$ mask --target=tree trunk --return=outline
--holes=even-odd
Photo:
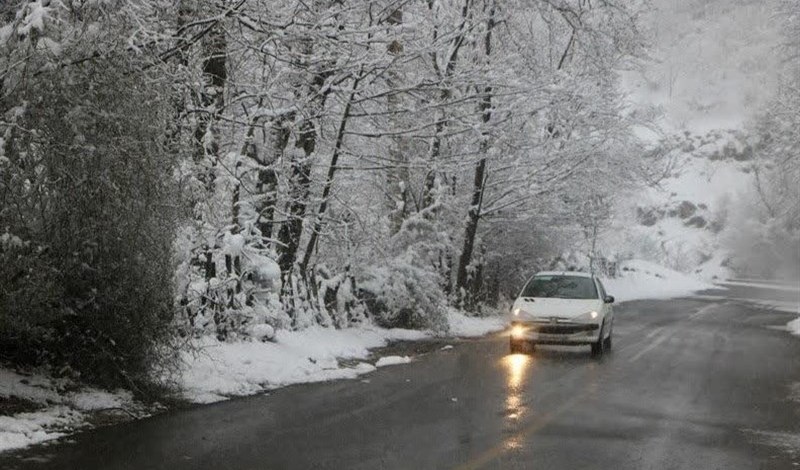
[[[322,225],[322,219],[326,211],[333,180],[337,167],[338,159],[340,155],[344,140],[344,135],[351,110],[351,106],[355,96],[361,77],[359,76],[354,79],[348,100],[347,100],[337,133],[334,147],[325,183],[322,194],[321,202],[315,218],[316,219],[302,260],[299,266],[300,274],[305,273],[316,245]]]
[[[194,147],[193,157],[198,173],[196,178],[204,184],[206,198],[213,198],[215,187],[215,169],[219,156],[219,132],[216,126],[216,122],[222,114],[225,105],[224,97],[227,75],[225,30],[217,26],[203,38],[202,47],[204,58],[202,64],[203,87],[196,96],[197,105],[200,109],[193,137]],[[206,299],[211,301],[211,307],[214,312],[213,317],[218,337],[224,340],[228,333],[227,318],[221,313],[223,306],[211,292],[207,292]],[[216,267],[213,252],[214,247],[205,243],[202,248],[204,277],[208,281],[217,276]],[[195,211],[198,223],[202,223],[203,214]]]
[[[195,162],[201,165],[209,165],[199,177],[204,183],[209,194],[213,193],[215,181],[214,169],[219,158],[219,131],[216,124],[224,109],[224,95],[227,76],[225,31],[220,28],[215,28],[204,38],[203,45],[204,56],[202,68],[204,87],[200,92],[198,98],[201,111],[198,115],[198,120],[194,135],[195,150],[194,155]]]
[[[259,161],[260,165],[257,175],[256,191],[260,198],[256,204],[255,210],[258,214],[256,225],[261,233],[262,241],[262,247],[266,247],[272,241],[275,209],[277,202],[277,195],[278,175],[274,166],[281,158],[288,144],[290,132],[286,125],[287,120],[293,119],[293,115],[284,115],[275,120],[272,125],[272,151],[270,155]]]
[[[484,127],[480,144],[480,153],[481,157],[476,164],[474,173],[472,198],[470,207],[468,212],[463,245],[461,255],[459,259],[456,282],[456,294],[460,299],[462,304],[471,305],[473,301],[473,293],[478,289],[470,288],[470,277],[469,267],[472,260],[474,245],[481,213],[481,209],[487,176],[487,156],[490,146],[490,137],[487,127],[492,117],[492,86],[484,86],[482,97],[479,107],[482,122]],[[486,34],[484,38],[484,52],[488,62],[491,53],[491,43],[496,5],[492,0],[487,26]]]
[[[449,55],[445,59],[444,68],[440,68],[436,53],[432,54],[433,67],[444,87],[439,96],[439,103],[444,103],[451,97],[451,92],[447,86],[455,71],[459,52],[466,40],[468,19],[471,15],[471,8],[473,0],[464,0],[458,32],[452,40],[448,51]],[[420,205],[421,210],[429,208],[434,202],[434,192],[438,168],[438,162],[441,156],[443,135],[447,123],[446,112],[442,111],[439,118],[434,123],[434,133],[431,143],[429,157],[430,168],[425,177]],[[433,43],[438,40],[438,29],[434,26],[433,35]],[[433,12],[435,0],[428,0],[428,9]]]
[[[301,118],[298,124],[294,146],[303,152],[293,151],[291,157],[291,172],[288,191],[290,198],[287,211],[288,219],[281,227],[278,234],[278,264],[281,270],[284,299],[290,312],[295,308],[291,304],[293,298],[291,276],[296,261],[310,194],[311,170],[316,146],[317,128],[315,121],[321,114],[331,89],[323,90],[326,81],[332,72],[319,65],[310,83],[306,86],[298,86],[296,92],[298,99],[309,96],[316,97],[306,111],[306,117]],[[312,51],[310,43],[305,43],[303,52],[305,57],[311,57]]]
[[[392,136],[389,148],[390,165],[387,171],[386,179],[387,191],[387,204],[390,230],[393,234],[399,231],[406,217],[408,208],[409,182],[408,150],[406,146],[406,137],[400,135]],[[401,99],[398,94],[390,92],[387,97],[387,110],[389,114],[388,122],[391,129],[400,129],[399,116],[401,112]],[[402,88],[402,75],[391,66],[387,71],[387,84],[390,89],[394,90]],[[387,46],[387,52],[396,61],[403,53],[404,49],[403,44],[396,39]],[[403,11],[401,6],[389,16],[387,23],[394,26],[402,24],[403,18]]]

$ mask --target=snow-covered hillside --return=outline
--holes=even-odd
[[[608,293],[614,296],[617,302],[624,302],[645,299],[665,299],[689,296],[696,292],[714,287],[712,285],[700,280],[694,275],[681,273],[664,267],[657,264],[641,260],[629,260],[621,263],[618,276],[614,278],[608,278],[603,280]]]
[[[781,39],[775,24],[774,12],[775,0],[656,0],[646,22],[654,40],[653,56],[658,60],[648,62],[640,71],[623,73],[632,109],[656,108],[661,114],[656,123],[663,134],[658,135],[641,128],[641,138],[664,146],[663,135],[676,139],[666,145],[679,147],[670,153],[670,165],[664,177],[649,187],[633,191],[616,204],[614,221],[603,242],[604,252],[617,254],[624,258],[645,259],[682,272],[699,274],[704,279],[723,278],[731,274],[730,252],[723,247],[730,245],[731,232],[742,219],[740,208],[747,202],[755,199],[754,159],[758,155],[756,139],[750,134],[754,118],[775,95],[778,85],[779,58],[775,52]]]
[[[754,183],[752,168],[753,148],[740,131],[717,131],[701,136],[688,134],[680,148],[673,156],[674,165],[668,175],[657,184],[638,190],[624,199],[618,204],[612,230],[607,231],[604,242],[610,252],[618,252],[622,258],[645,259],[682,272],[693,272],[706,279],[723,278],[729,276],[728,255],[723,242],[731,226],[731,211],[741,198],[751,193]]]

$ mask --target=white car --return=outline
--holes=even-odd
[[[512,308],[510,347],[512,353],[523,352],[532,349],[535,344],[590,345],[593,356],[599,356],[611,347],[614,317],[612,305],[615,299],[606,293],[604,286],[598,278],[590,274],[579,272],[540,272],[533,276],[526,284]]]

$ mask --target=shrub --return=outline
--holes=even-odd
[[[19,87],[7,100],[15,105],[4,114],[9,125],[3,129],[3,157],[0,169],[0,196],[6,202],[0,209],[0,227],[7,231],[0,252],[0,342],[2,359],[36,365],[46,364],[62,371],[75,371],[86,380],[105,387],[127,386],[141,391],[154,367],[165,364],[164,344],[169,344],[173,307],[171,246],[174,234],[170,187],[172,160],[165,150],[165,130],[170,108],[153,86],[143,86],[143,75],[123,60],[99,59],[89,64],[67,70],[54,69]]]
[[[360,283],[360,296],[365,303],[369,313],[378,325],[389,328],[432,329],[438,331],[447,330],[447,324],[445,296],[440,288],[437,274],[416,266],[408,260],[401,257],[384,266],[374,267],[367,271],[365,280]]]

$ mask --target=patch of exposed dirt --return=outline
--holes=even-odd
[[[36,411],[44,407],[42,405],[32,401],[22,399],[17,397],[12,396],[10,397],[0,397],[0,416],[8,416],[20,413]]]

